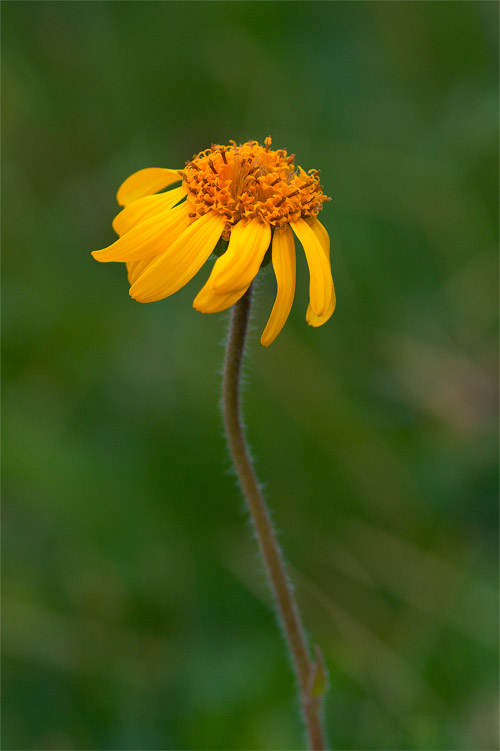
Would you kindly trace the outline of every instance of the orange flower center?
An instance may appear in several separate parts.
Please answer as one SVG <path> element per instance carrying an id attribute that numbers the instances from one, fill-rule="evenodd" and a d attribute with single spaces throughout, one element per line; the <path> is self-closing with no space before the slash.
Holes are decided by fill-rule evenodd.
<path id="1" fill-rule="evenodd" d="M 313 169 L 306 173 L 302 168 L 294 166 L 294 154 L 288 156 L 285 150 L 270 150 L 271 138 L 267 136 L 264 147 L 256 141 L 250 141 L 239 146 L 232 140 L 228 147 L 213 144 L 211 148 L 201 152 L 186 164 L 186 169 L 180 172 L 186 190 L 189 215 L 192 221 L 213 210 L 227 219 L 223 237 L 228 240 L 232 225 L 241 220 L 259 218 L 277 228 L 305 216 L 316 216 L 321 209 L 324 202 L 332 199 L 324 195 L 319 180 L 319 171 Z"/>

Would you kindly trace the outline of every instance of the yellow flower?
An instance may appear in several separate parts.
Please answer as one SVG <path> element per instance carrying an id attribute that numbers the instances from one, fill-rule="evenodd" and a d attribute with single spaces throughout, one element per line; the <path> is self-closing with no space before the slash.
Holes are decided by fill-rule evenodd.
<path id="1" fill-rule="evenodd" d="M 271 150 L 271 137 L 266 137 L 263 147 L 255 140 L 238 146 L 232 140 L 229 146 L 214 145 L 187 162 L 184 170 L 149 168 L 134 173 L 120 187 L 117 194 L 118 203 L 125 208 L 114 218 L 113 226 L 120 238 L 110 246 L 91 253 L 99 262 L 117 261 L 127 263 L 131 297 L 141 302 L 153 302 L 171 295 L 189 282 L 224 240 L 228 248 L 216 261 L 208 280 L 194 300 L 194 307 L 202 313 L 215 313 L 230 307 L 245 293 L 259 270 L 269 247 L 277 282 L 277 297 L 260 342 L 267 347 L 281 330 L 290 312 L 295 292 L 295 233 L 304 248 L 310 275 L 310 301 L 305 320 L 312 326 L 320 326 L 329 319 L 335 309 L 335 295 L 330 265 L 330 245 L 328 233 L 316 217 L 324 202 L 330 200 L 323 194 L 317 170 L 306 172 L 293 164 L 295 155 L 288 156 L 285 150 Z M 158 193 L 180 180 L 182 186 Z"/>

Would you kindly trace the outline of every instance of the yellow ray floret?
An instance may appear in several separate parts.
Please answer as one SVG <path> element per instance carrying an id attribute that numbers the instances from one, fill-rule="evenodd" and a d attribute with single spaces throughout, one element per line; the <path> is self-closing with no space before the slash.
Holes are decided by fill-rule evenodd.
<path id="1" fill-rule="evenodd" d="M 157 192 L 180 180 L 181 176 L 178 170 L 174 170 L 162 168 L 147 168 L 138 171 L 125 180 L 120 187 L 117 193 L 117 201 L 119 205 L 126 206 L 140 198 Z"/>
<path id="2" fill-rule="evenodd" d="M 91 253 L 95 259 L 104 262 L 124 262 L 149 258 L 158 255 L 171 245 L 189 224 L 189 219 L 185 204 L 181 204 L 180 206 L 161 213 L 149 218 L 137 225 L 108 247 Z"/>
<path id="3" fill-rule="evenodd" d="M 207 283 L 200 291 L 193 302 L 193 307 L 200 312 L 205 313 L 216 313 L 227 309 L 239 300 L 247 290 L 250 285 L 236 290 L 232 292 L 223 294 L 218 294 L 214 292 L 212 286 Z"/>
<path id="4" fill-rule="evenodd" d="M 177 204 L 186 196 L 186 189 L 182 186 L 163 193 L 150 195 L 140 198 L 127 206 L 117 215 L 113 221 L 113 228 L 117 234 L 121 236 L 142 222 L 171 208 Z"/>
<path id="5" fill-rule="evenodd" d="M 162 299 L 172 294 L 190 281 L 212 253 L 222 233 L 224 226 L 224 220 L 214 212 L 209 212 L 197 221 L 187 227 L 179 236 L 176 241 L 155 259 L 139 277 L 130 290 L 130 296 L 141 302 L 148 302 Z"/>
<path id="6" fill-rule="evenodd" d="M 127 275 L 130 286 L 136 281 L 146 268 L 148 266 L 156 259 L 147 258 L 137 261 L 127 262 Z"/>
<path id="7" fill-rule="evenodd" d="M 256 218 L 250 221 L 240 220 L 232 230 L 229 245 L 226 251 L 216 262 L 209 281 L 216 293 L 223 294 L 249 285 L 258 272 L 265 254 L 270 244 L 271 238 L 271 230 L 270 225 Z"/>
<path id="8" fill-rule="evenodd" d="M 96 260 L 126 262 L 131 296 L 142 303 L 160 300 L 177 291 L 194 277 L 217 247 L 218 258 L 207 281 L 194 300 L 194 308 L 205 313 L 219 312 L 231 306 L 243 296 L 258 273 L 269 248 L 277 284 L 276 300 L 260 341 L 267 347 L 280 332 L 289 315 L 295 292 L 295 234 L 304 248 L 310 276 L 307 322 L 315 328 L 328 320 L 335 308 L 335 294 L 330 265 L 330 244 L 327 231 L 316 217 L 328 199 L 323 193 L 318 170 L 305 171 L 294 165 L 294 156 L 282 149 L 272 150 L 269 136 L 262 147 L 256 140 L 239 145 L 232 141 L 228 146 L 215 145 L 190 159 L 183 170 L 148 168 L 132 174 L 120 187 L 117 195 L 118 203 L 124 207 L 114 219 L 113 226 L 120 238 L 108 247 L 92 253 Z M 226 251 L 218 247 L 219 240 L 228 242 Z M 183 181 L 180 186 L 160 193 L 178 181 Z"/>
<path id="9" fill-rule="evenodd" d="M 315 315 L 320 316 L 324 314 L 330 301 L 333 287 L 333 283 L 330 266 L 330 262 L 316 234 L 308 223 L 303 218 L 295 222 L 291 222 L 291 226 L 303 246 L 310 273 L 310 301 L 311 307 Z"/>
<path id="10" fill-rule="evenodd" d="M 306 314 L 306 319 L 309 325 L 314 327 L 318 327 L 326 323 L 333 314 L 336 306 L 336 296 L 333 281 L 332 279 L 332 288 L 330 301 L 325 312 L 320 316 L 314 315 L 310 302 Z M 305 219 L 314 232 L 319 241 L 322 246 L 326 256 L 330 260 L 330 239 L 327 231 L 318 219 L 314 218 Z"/>
<path id="11" fill-rule="evenodd" d="M 295 247 L 293 233 L 289 227 L 285 227 L 283 231 L 275 231 L 273 236 L 272 249 L 272 261 L 277 283 L 277 296 L 269 319 L 261 338 L 261 343 L 268 347 L 281 331 L 287 319 L 291 309 L 295 292 L 296 266 Z"/>

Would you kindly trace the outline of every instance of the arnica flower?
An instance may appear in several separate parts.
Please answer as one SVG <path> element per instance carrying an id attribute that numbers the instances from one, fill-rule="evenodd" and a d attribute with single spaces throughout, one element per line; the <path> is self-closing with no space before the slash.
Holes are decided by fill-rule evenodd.
<path id="1" fill-rule="evenodd" d="M 329 319 L 335 309 L 335 295 L 330 265 L 330 245 L 328 233 L 316 217 L 328 198 L 323 194 L 318 171 L 293 166 L 295 155 L 271 148 L 271 137 L 266 137 L 263 147 L 255 140 L 239 145 L 232 141 L 229 146 L 214 145 L 187 162 L 184 170 L 149 168 L 133 173 L 119 188 L 116 199 L 123 208 L 113 221 L 113 227 L 120 237 L 111 245 L 92 254 L 99 262 L 126 262 L 131 296 L 140 302 L 152 302 L 168 297 L 189 282 L 214 252 L 219 255 L 207 281 L 194 300 L 194 307 L 202 313 L 215 313 L 228 308 L 243 296 L 257 274 L 269 248 L 277 283 L 277 297 L 260 342 L 267 347 L 281 330 L 290 312 L 295 292 L 296 267 L 294 233 L 303 246 L 310 274 L 310 300 L 305 320 L 312 326 L 320 326 Z M 159 192 L 181 180 L 182 185 L 164 192 Z"/>

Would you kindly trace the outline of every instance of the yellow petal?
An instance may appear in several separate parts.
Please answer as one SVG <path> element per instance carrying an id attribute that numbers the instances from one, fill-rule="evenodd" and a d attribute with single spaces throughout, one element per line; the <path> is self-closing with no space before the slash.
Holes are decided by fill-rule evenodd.
<path id="1" fill-rule="evenodd" d="M 321 244 L 328 258 L 330 258 L 330 238 L 328 233 L 326 229 L 322 223 L 315 217 L 306 217 L 305 220 L 308 225 L 312 228 L 314 232 Z"/>
<path id="2" fill-rule="evenodd" d="M 326 311 L 331 299 L 333 284 L 329 260 L 320 241 L 312 228 L 304 219 L 300 218 L 296 221 L 290 223 L 294 231 L 304 248 L 310 274 L 310 304 L 315 315 L 322 316 Z"/>
<path id="3" fill-rule="evenodd" d="M 128 278 L 129 284 L 132 285 L 145 269 L 154 259 L 145 259 L 137 261 L 128 262 L 126 265 L 127 266 Z"/>
<path id="4" fill-rule="evenodd" d="M 162 168 L 146 168 L 138 171 L 131 175 L 122 183 L 117 193 L 117 200 L 120 206 L 125 206 L 144 196 L 150 195 L 157 192 L 182 179 L 177 170 L 166 169 Z"/>
<path id="5" fill-rule="evenodd" d="M 189 225 L 188 210 L 185 203 L 179 206 L 162 212 L 144 221 L 106 248 L 91 253 L 96 260 L 103 262 L 117 261 L 122 262 L 140 260 L 144 258 L 150 258 L 165 251 Z"/>
<path id="6" fill-rule="evenodd" d="M 113 221 L 113 227 L 116 233 L 121 236 L 140 223 L 164 210 L 170 209 L 178 203 L 187 194 L 184 186 L 179 187 L 160 194 L 146 196 L 135 201 L 127 206 L 117 215 Z"/>
<path id="7" fill-rule="evenodd" d="M 213 290 L 212 286 L 206 283 L 196 297 L 193 303 L 193 307 L 200 312 L 205 313 L 216 313 L 227 309 L 241 298 L 247 290 L 248 286 L 226 294 L 216 294 Z"/>
<path id="8" fill-rule="evenodd" d="M 209 257 L 216 245 L 222 233 L 226 220 L 215 212 L 211 211 L 192 223 L 167 250 L 155 259 L 141 275 L 130 289 L 130 295 L 141 302 L 149 302 L 167 297 L 175 292 L 190 281 Z"/>
<path id="9" fill-rule="evenodd" d="M 261 343 L 268 347 L 280 332 L 287 319 L 291 309 L 295 292 L 296 268 L 295 247 L 293 233 L 288 225 L 285 230 L 276 229 L 273 234 L 272 251 L 272 262 L 276 277 L 277 285 L 277 296 L 269 319 L 261 338 Z"/>
<path id="10" fill-rule="evenodd" d="M 216 262 L 212 271 L 209 281 L 214 291 L 218 294 L 224 294 L 249 285 L 258 272 L 263 259 L 271 241 L 271 229 L 268 223 L 256 218 L 250 221 L 240 220 L 232 229 L 229 244 L 227 250 Z"/>
<path id="11" fill-rule="evenodd" d="M 306 319 L 309 325 L 316 327 L 323 325 L 332 315 L 335 309 L 336 303 L 336 298 L 334 286 L 332 286 L 331 298 L 328 306 L 325 312 L 322 316 L 316 316 L 313 312 L 310 303 L 307 310 Z M 327 231 L 317 218 L 312 217 L 305 220 L 311 227 L 322 245 L 324 251 L 328 258 L 330 257 L 330 239 Z"/>
<path id="12" fill-rule="evenodd" d="M 308 324 L 314 327 L 318 327 L 326 323 L 333 314 L 336 306 L 336 297 L 334 288 L 332 288 L 332 292 L 330 301 L 328 306 L 325 312 L 320 316 L 315 315 L 312 309 L 310 303 L 306 313 L 306 320 Z"/>

